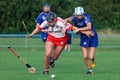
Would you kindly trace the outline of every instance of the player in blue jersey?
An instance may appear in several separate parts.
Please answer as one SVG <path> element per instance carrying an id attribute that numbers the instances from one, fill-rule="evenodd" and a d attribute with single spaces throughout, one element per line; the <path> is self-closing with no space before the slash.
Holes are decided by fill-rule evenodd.
<path id="1" fill-rule="evenodd" d="M 73 22 L 74 26 L 76 26 L 78 29 L 74 31 L 74 33 L 79 32 L 80 32 L 80 40 L 81 38 L 80 46 L 82 47 L 82 51 L 84 59 L 84 61 L 86 65 L 86 66 L 88 69 L 87 74 L 93 74 L 93 72 L 92 68 L 95 67 L 96 63 L 95 65 L 95 55 L 96 49 L 98 45 L 98 36 L 96 31 L 95 28 L 94 28 L 90 17 L 88 13 L 87 15 L 86 11 L 85 13 L 83 7 L 76 7 L 75 9 L 74 16 L 70 17 L 65 19 L 65 23 L 69 22 Z M 88 30 L 92 31 L 91 36 L 86 35 L 81 32 L 86 31 L 90 31 Z"/>
<path id="2" fill-rule="evenodd" d="M 47 3 L 47 2 L 43 4 L 43 12 L 39 14 L 39 16 L 37 17 L 36 24 L 36 28 L 38 25 L 39 27 L 41 23 L 46 20 L 47 13 L 50 12 L 50 3 Z M 47 29 L 48 27 L 47 26 L 41 30 L 41 37 L 43 42 L 45 43 L 47 39 L 48 34 L 47 33 Z"/>

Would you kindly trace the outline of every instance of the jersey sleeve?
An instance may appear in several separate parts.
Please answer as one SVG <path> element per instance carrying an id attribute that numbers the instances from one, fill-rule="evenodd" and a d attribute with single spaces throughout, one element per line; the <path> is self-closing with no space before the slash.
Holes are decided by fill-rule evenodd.
<path id="1" fill-rule="evenodd" d="M 69 32 L 69 30 L 72 30 L 73 26 L 72 24 L 68 23 L 67 24 L 66 28 Z"/>
<path id="2" fill-rule="evenodd" d="M 44 23 L 43 21 L 39 27 L 38 25 L 38 29 L 41 29 L 46 27 L 47 25 L 48 27 L 48 23 L 45 19 Z"/>
<path id="3" fill-rule="evenodd" d="M 64 27 L 64 23 L 62 21 L 58 20 L 57 23 L 58 26 L 63 27 Z"/>
<path id="4" fill-rule="evenodd" d="M 89 15 L 87 14 L 85 14 L 85 21 L 86 23 L 89 22 L 91 23 L 91 19 Z"/>
<path id="5" fill-rule="evenodd" d="M 74 26 L 69 23 L 67 23 L 66 28 L 68 30 L 72 30 L 73 27 Z M 59 20 L 61 26 L 64 26 L 64 20 L 62 18 L 58 17 L 57 20 Z"/>
<path id="6" fill-rule="evenodd" d="M 64 22 L 64 20 L 62 18 L 58 17 L 55 19 L 58 21 Z"/>
<path id="7" fill-rule="evenodd" d="M 39 15 L 36 20 L 36 23 L 41 24 L 42 22 L 42 15 Z"/>
<path id="8" fill-rule="evenodd" d="M 72 18 L 72 22 L 76 22 L 74 21 L 76 20 L 74 16 Z"/>

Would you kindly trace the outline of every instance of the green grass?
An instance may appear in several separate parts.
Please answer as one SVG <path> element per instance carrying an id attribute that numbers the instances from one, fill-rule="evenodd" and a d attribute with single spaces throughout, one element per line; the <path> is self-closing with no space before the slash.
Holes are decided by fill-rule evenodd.
<path id="1" fill-rule="evenodd" d="M 25 48 L 24 45 L 24 39 L 20 38 L 10 39 L 12 38 L 0 38 L 0 44 L 5 45 L 5 47 L 1 47 L 0 50 L 0 80 L 116 80 L 120 80 L 120 58 L 120 50 L 118 47 L 117 49 L 113 48 L 114 49 L 108 48 L 98 48 L 96 54 L 96 60 L 97 66 L 93 69 L 95 73 L 94 75 L 86 75 L 86 72 L 87 70 L 83 61 L 82 52 L 81 54 L 81 49 L 78 44 L 79 42 L 78 38 L 76 39 L 74 39 L 72 46 L 76 46 L 77 47 L 72 47 L 71 52 L 62 52 L 59 58 L 56 62 L 56 63 L 55 67 L 50 69 L 50 74 L 48 75 L 44 75 L 42 74 L 44 67 L 43 63 L 44 51 L 43 43 L 41 43 L 41 40 L 37 38 L 31 39 L 33 40 L 28 40 L 28 48 Z M 30 74 L 24 64 L 19 60 L 9 51 L 8 52 L 7 46 L 8 44 L 13 46 L 14 48 L 19 54 L 22 57 L 30 64 L 36 68 L 37 72 L 36 74 Z M 52 74 L 54 74 L 57 76 L 53 79 L 49 76 Z M 103 42 L 105 43 L 104 39 L 100 39 L 101 43 L 100 41 L 100 45 L 104 45 L 101 42 Z M 38 47 L 33 47 L 36 46 Z M 115 38 L 114 40 L 116 40 Z M 116 42 L 118 42 L 117 40 Z M 112 43 L 111 44 L 112 46 Z"/>

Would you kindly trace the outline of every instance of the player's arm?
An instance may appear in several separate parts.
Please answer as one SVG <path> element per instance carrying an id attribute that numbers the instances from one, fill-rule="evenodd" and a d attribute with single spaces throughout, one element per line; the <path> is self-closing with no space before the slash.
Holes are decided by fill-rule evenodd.
<path id="1" fill-rule="evenodd" d="M 90 30 L 86 30 L 88 31 L 81 31 L 80 32 L 88 36 L 88 37 L 93 36 L 94 36 L 94 33 Z M 73 25 L 73 29 L 72 29 L 74 34 L 76 34 L 75 30 L 76 31 L 79 31 L 79 29 L 80 28 L 78 28 L 74 26 Z"/>
<path id="2" fill-rule="evenodd" d="M 87 26 L 82 28 L 77 28 L 79 29 L 74 30 L 74 33 L 76 33 L 80 31 L 81 32 L 91 31 L 91 23 L 89 22 L 86 23 Z"/>
<path id="3" fill-rule="evenodd" d="M 66 26 L 68 31 L 69 30 L 73 30 L 73 31 L 77 29 L 78 29 L 78 28 L 67 22 L 72 22 L 72 17 L 70 17 L 65 19 L 64 18 L 64 23 Z"/>
<path id="4" fill-rule="evenodd" d="M 77 26 L 73 26 L 72 29 L 74 34 L 75 34 L 80 31 L 81 32 L 82 32 L 84 35 L 85 31 L 81 31 L 78 29 L 81 29 L 76 27 Z M 67 24 L 67 22 L 72 22 L 72 17 L 70 17 L 65 19 L 64 20 L 64 24 Z"/>
<path id="5" fill-rule="evenodd" d="M 91 30 L 91 20 L 89 15 L 85 16 L 84 17 L 86 25 L 85 27 L 81 28 L 79 28 L 79 31 L 82 31 Z"/>
<path id="6" fill-rule="evenodd" d="M 79 31 L 82 31 L 91 30 L 91 22 L 87 22 L 86 25 L 86 27 L 80 28 L 79 27 Z"/>
<path id="7" fill-rule="evenodd" d="M 75 28 L 74 33 L 76 33 L 80 31 L 82 34 L 82 32 L 91 31 L 91 22 L 87 22 L 86 25 L 88 26 L 81 28 L 76 29 Z"/>
<path id="8" fill-rule="evenodd" d="M 76 26 L 73 26 L 72 29 L 74 33 L 75 34 L 80 31 L 81 31 L 79 27 L 78 29 Z M 70 17 L 65 19 L 64 20 L 64 24 L 67 24 L 68 22 L 72 22 L 72 17 Z"/>
<path id="9" fill-rule="evenodd" d="M 81 33 L 82 33 L 89 37 L 92 36 L 94 36 L 94 33 L 92 31 L 88 30 L 89 31 L 81 31 Z"/>
<path id="10" fill-rule="evenodd" d="M 87 35 L 88 36 L 94 36 L 93 32 L 91 30 L 91 23 L 89 22 L 87 22 L 87 26 L 84 28 L 78 28 L 75 26 L 74 25 L 72 29 L 74 34 L 75 34 L 80 31 L 82 33 Z M 68 17 L 70 18 L 67 18 L 63 21 L 65 21 L 65 24 L 67 24 L 67 22 L 72 22 L 72 17 Z"/>
<path id="11" fill-rule="evenodd" d="M 29 38 L 33 38 L 31 37 L 33 36 L 41 30 L 39 27 L 40 27 L 40 26 L 37 22 L 36 27 L 31 34 L 28 35 Z"/>
<path id="12" fill-rule="evenodd" d="M 48 30 L 44 29 L 40 30 L 43 32 L 48 32 Z"/>
<path id="13" fill-rule="evenodd" d="M 91 30 L 91 22 L 87 22 L 86 20 L 86 27 L 80 28 L 78 28 L 80 29 L 76 32 L 81 31 Z M 64 20 L 65 24 L 67 24 L 67 22 L 72 22 L 72 17 L 70 17 L 65 19 Z"/>
<path id="14" fill-rule="evenodd" d="M 40 25 L 41 24 L 36 24 L 36 27 L 31 34 L 28 35 L 29 39 L 30 38 L 40 31 L 41 31 L 41 29 L 45 27 L 47 25 L 47 21 L 45 21 Z"/>
<path id="15" fill-rule="evenodd" d="M 36 20 L 35 23 L 36 21 L 36 27 L 31 34 L 28 35 L 28 37 L 31 37 L 40 31 L 39 30 L 38 28 L 42 22 L 42 17 L 43 16 L 39 15 Z"/>
<path id="16" fill-rule="evenodd" d="M 64 20 L 64 24 L 67 24 L 68 22 L 72 22 L 72 17 L 70 17 L 65 19 Z"/>

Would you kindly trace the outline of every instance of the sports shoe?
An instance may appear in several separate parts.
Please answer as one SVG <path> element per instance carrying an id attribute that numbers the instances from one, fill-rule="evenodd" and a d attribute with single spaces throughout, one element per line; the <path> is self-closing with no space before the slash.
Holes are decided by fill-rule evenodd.
<path id="1" fill-rule="evenodd" d="M 92 61 L 91 63 L 91 67 L 94 68 L 96 65 L 95 61 Z"/>
<path id="2" fill-rule="evenodd" d="M 92 71 L 88 71 L 87 74 L 94 74 L 94 72 Z"/>
<path id="3" fill-rule="evenodd" d="M 50 67 L 54 68 L 53 67 L 55 66 L 54 62 L 50 62 Z"/>
<path id="4" fill-rule="evenodd" d="M 55 64 L 54 63 L 52 55 L 50 58 L 50 67 L 52 67 L 53 68 Z"/>
<path id="5" fill-rule="evenodd" d="M 43 74 L 47 75 L 48 73 L 49 75 L 49 71 L 43 71 Z"/>
<path id="6" fill-rule="evenodd" d="M 91 68 L 89 68 L 87 74 L 94 74 L 94 73 Z"/>

